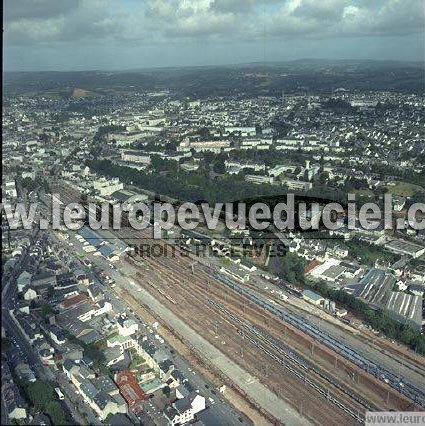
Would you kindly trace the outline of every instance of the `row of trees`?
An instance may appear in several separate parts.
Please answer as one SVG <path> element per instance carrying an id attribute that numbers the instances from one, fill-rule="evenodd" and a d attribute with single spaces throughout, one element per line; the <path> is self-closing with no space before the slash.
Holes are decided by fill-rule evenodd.
<path id="1" fill-rule="evenodd" d="M 399 258 L 399 256 L 390 252 L 383 250 L 382 247 L 378 247 L 356 239 L 352 239 L 344 242 L 349 251 L 350 256 L 359 260 L 363 263 L 370 266 L 374 266 L 377 260 L 382 260 L 390 264 L 396 262 Z"/>
<path id="2" fill-rule="evenodd" d="M 401 323 L 391 316 L 385 309 L 372 310 L 368 304 L 348 293 L 342 290 L 338 290 L 330 288 L 323 282 L 305 282 L 309 285 L 318 293 L 325 297 L 333 300 L 361 314 L 369 325 L 374 329 L 381 332 L 389 338 L 394 339 L 402 343 L 421 354 L 425 356 L 425 337 L 418 331 L 414 329 L 407 323 Z"/>
<path id="3" fill-rule="evenodd" d="M 112 177 L 119 177 L 124 183 L 139 186 L 144 189 L 152 191 L 186 201 L 191 201 L 206 200 L 210 203 L 223 202 L 238 200 L 256 196 L 275 195 L 282 193 L 282 188 L 274 187 L 266 184 L 262 185 L 258 185 L 243 181 L 243 177 L 227 176 L 218 177 L 218 180 L 211 180 L 205 170 L 198 173 L 190 173 L 168 170 L 166 175 L 162 175 L 155 173 L 150 173 L 136 170 L 132 168 L 116 165 L 108 160 L 93 160 L 86 163 L 90 168 L 104 175 Z"/>
<path id="4" fill-rule="evenodd" d="M 106 176 L 113 177 L 119 177 L 122 182 L 164 195 L 187 201 L 207 200 L 209 203 L 226 202 L 271 195 L 284 195 L 289 191 L 284 185 L 276 186 L 265 184 L 253 184 L 244 180 L 244 174 L 219 176 L 214 181 L 210 177 L 208 171 L 204 169 L 191 173 L 177 170 L 176 164 L 170 166 L 170 162 L 153 156 L 153 161 L 155 173 L 150 173 L 146 171 L 139 171 L 132 168 L 114 164 L 108 160 L 93 160 L 86 162 L 90 168 Z M 303 195 L 330 199 L 343 202 L 346 198 L 346 193 L 321 185 L 317 185 L 314 189 L 303 193 Z M 162 171 L 167 173 L 158 174 Z"/>
<path id="5" fill-rule="evenodd" d="M 39 380 L 34 381 L 36 382 L 22 383 L 20 384 L 26 398 L 33 406 L 34 413 L 41 412 L 49 416 L 53 425 L 65 425 L 69 424 L 66 414 L 57 399 L 53 386 L 47 382 Z"/>
<path id="6" fill-rule="evenodd" d="M 279 259 L 280 261 L 277 266 L 279 270 L 278 269 L 277 273 L 280 278 L 284 279 L 293 284 L 304 281 L 305 262 L 293 253 L 288 253 Z"/>
<path id="7" fill-rule="evenodd" d="M 93 362 L 92 368 L 100 374 L 108 375 L 111 378 L 113 378 L 113 374 L 110 369 L 106 366 L 105 361 L 105 356 L 101 346 L 104 341 L 93 343 L 86 343 L 74 336 L 68 331 L 64 329 L 64 334 L 67 339 L 72 342 L 77 344 L 82 347 L 84 356 L 90 358 Z"/>

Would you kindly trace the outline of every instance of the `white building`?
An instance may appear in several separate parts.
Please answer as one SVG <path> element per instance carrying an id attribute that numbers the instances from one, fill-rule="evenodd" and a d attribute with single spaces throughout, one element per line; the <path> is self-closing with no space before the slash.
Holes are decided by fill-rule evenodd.
<path id="1" fill-rule="evenodd" d="M 100 179 L 93 181 L 93 188 L 97 191 L 98 191 L 101 196 L 108 196 L 115 192 L 124 188 L 124 186 L 122 182 L 120 182 L 118 178 L 113 178 L 109 180 L 105 178 L 100 178 Z"/>
<path id="2" fill-rule="evenodd" d="M 246 174 L 245 179 L 247 182 L 251 182 L 257 184 L 273 184 L 274 180 L 274 178 L 270 176 L 256 175 L 247 175 Z"/>
<path id="3" fill-rule="evenodd" d="M 148 165 L 152 162 L 151 161 L 150 155 L 142 153 L 138 151 L 130 150 L 125 150 L 121 151 L 121 158 L 123 161 L 130 162 L 140 163 L 141 164 Z"/>
<path id="4" fill-rule="evenodd" d="M 298 181 L 293 179 L 285 178 L 287 179 L 282 180 L 282 183 L 286 185 L 288 189 L 293 190 L 306 191 L 312 189 L 313 186 L 311 182 L 302 181 Z"/>
<path id="5" fill-rule="evenodd" d="M 38 296 L 35 290 L 31 288 L 28 288 L 24 294 L 24 300 L 32 300 L 37 298 Z"/>
<path id="6" fill-rule="evenodd" d="M 165 413 L 171 425 L 183 425 L 193 420 L 196 414 L 204 410 L 206 406 L 204 397 L 198 394 L 193 398 L 185 398 L 177 400 Z"/>
<path id="7" fill-rule="evenodd" d="M 189 151 L 192 149 L 198 152 L 211 151 L 217 153 L 221 152 L 221 150 L 230 146 L 231 142 L 226 140 L 198 141 L 192 141 L 186 140 L 181 142 L 177 148 L 177 152 L 184 152 Z"/>
<path id="8" fill-rule="evenodd" d="M 4 183 L 4 191 L 6 195 L 7 196 L 11 198 L 16 198 L 17 196 L 17 192 L 16 188 L 15 181 L 9 181 Z"/>
<path id="9" fill-rule="evenodd" d="M 121 316 L 122 317 L 119 317 L 117 321 L 119 334 L 123 336 L 130 336 L 136 333 L 138 333 L 137 332 L 139 328 L 138 324 L 134 319 Z"/>
<path id="10" fill-rule="evenodd" d="M 231 126 L 230 126 L 229 127 L 225 127 L 225 132 L 228 133 L 240 133 L 242 137 L 243 136 L 255 136 L 256 134 L 256 128 L 254 127 Z"/>
<path id="11" fill-rule="evenodd" d="M 23 271 L 19 276 L 17 279 L 17 284 L 18 292 L 20 293 L 26 288 L 30 285 L 31 281 L 31 273 L 30 275 L 27 271 Z"/>

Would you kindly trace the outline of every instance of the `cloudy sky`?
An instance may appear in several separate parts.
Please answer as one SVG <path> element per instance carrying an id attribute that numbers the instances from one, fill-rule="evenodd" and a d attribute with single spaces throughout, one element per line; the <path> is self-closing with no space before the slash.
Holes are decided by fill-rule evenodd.
<path id="1" fill-rule="evenodd" d="M 258 61 L 283 61 L 303 58 L 424 60 L 424 39 L 425 13 L 423 0 L 4 0 L 4 70 L 84 70 L 97 69 L 108 70 L 170 66 L 224 64 Z"/>

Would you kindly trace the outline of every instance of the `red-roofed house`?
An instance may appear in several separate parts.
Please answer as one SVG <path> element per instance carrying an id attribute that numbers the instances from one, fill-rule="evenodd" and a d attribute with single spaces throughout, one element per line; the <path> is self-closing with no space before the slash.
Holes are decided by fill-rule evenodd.
<path id="1" fill-rule="evenodd" d="M 127 403 L 130 410 L 137 411 L 141 409 L 142 402 L 148 400 L 147 396 L 137 383 L 135 373 L 128 370 L 124 370 L 117 373 L 115 381 L 121 394 Z"/>
<path id="2" fill-rule="evenodd" d="M 305 267 L 305 274 L 307 274 L 313 270 L 315 268 L 321 264 L 321 262 L 316 259 L 315 259 Z"/>
<path id="3" fill-rule="evenodd" d="M 70 297 L 70 298 L 64 300 L 59 304 L 59 308 L 64 310 L 69 309 L 82 304 L 85 302 L 92 302 L 90 298 L 83 294 L 78 294 L 78 295 Z"/>

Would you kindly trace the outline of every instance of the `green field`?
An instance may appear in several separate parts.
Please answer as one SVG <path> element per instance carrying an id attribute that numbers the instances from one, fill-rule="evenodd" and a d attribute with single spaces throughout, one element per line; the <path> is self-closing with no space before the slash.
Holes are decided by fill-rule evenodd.
<path id="1" fill-rule="evenodd" d="M 406 182 L 402 182 L 398 181 L 400 182 L 389 182 L 386 186 L 391 194 L 396 195 L 407 197 L 409 197 L 421 190 L 423 190 L 423 188 L 417 185 L 411 184 Z"/>
<path id="2" fill-rule="evenodd" d="M 374 196 L 374 192 L 371 190 L 366 188 L 362 188 L 362 189 L 352 191 L 360 197 L 372 197 Z"/>

